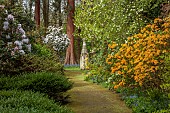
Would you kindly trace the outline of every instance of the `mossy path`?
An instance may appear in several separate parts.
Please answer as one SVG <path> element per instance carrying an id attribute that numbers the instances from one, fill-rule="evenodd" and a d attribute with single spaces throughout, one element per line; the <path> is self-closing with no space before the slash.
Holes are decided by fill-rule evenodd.
<path id="1" fill-rule="evenodd" d="M 71 98 L 70 99 L 69 98 L 70 102 L 67 106 L 72 109 L 75 113 L 131 113 L 131 111 L 130 109 L 126 107 L 125 103 L 120 99 L 119 95 L 107 89 L 102 87 L 103 86 L 98 85 L 88 82 L 84 81 L 84 78 L 81 72 L 82 71 L 70 70 L 66 70 L 66 74 L 69 79 L 74 82 L 74 86 L 73 87 L 68 93 L 69 94 Z"/>

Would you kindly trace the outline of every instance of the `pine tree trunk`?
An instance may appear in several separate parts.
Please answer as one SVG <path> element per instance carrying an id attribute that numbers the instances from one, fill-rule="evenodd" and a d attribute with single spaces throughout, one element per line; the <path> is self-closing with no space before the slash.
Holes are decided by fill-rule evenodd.
<path id="1" fill-rule="evenodd" d="M 35 0 L 35 15 L 36 27 L 39 28 L 40 26 L 40 0 Z"/>
<path id="2" fill-rule="evenodd" d="M 43 0 L 43 13 L 44 25 L 45 29 L 47 29 L 49 20 L 49 0 Z"/>
<path id="3" fill-rule="evenodd" d="M 67 48 L 65 61 L 65 65 L 72 65 L 77 64 L 74 53 L 74 35 L 73 37 L 74 30 L 73 17 L 75 9 L 75 7 L 74 0 L 68 0 L 68 9 L 69 11 L 67 19 L 67 36 L 68 36 L 70 40 L 70 44 L 68 48 Z"/>

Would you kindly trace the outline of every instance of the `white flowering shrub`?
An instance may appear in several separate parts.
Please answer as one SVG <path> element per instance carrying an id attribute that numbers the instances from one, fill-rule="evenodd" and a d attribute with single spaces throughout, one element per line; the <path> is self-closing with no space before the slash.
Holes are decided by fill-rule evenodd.
<path id="1" fill-rule="evenodd" d="M 45 40 L 44 38 L 44 43 L 47 43 L 51 44 L 54 49 L 55 50 L 59 52 L 60 51 L 62 51 L 66 49 L 69 44 L 70 41 L 68 37 L 67 38 L 67 34 L 62 33 L 62 28 L 58 27 L 50 26 L 48 28 L 48 33 L 50 34 L 47 34 Z"/>

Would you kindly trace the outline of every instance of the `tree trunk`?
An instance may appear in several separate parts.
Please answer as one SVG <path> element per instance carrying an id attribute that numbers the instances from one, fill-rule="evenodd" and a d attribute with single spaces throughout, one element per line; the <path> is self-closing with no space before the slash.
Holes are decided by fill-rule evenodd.
<path id="1" fill-rule="evenodd" d="M 75 9 L 75 7 L 74 0 L 68 0 L 68 10 L 69 14 L 68 12 L 67 23 L 67 36 L 68 36 L 70 40 L 70 44 L 68 48 L 67 49 L 65 61 L 66 66 L 67 65 L 72 65 L 77 64 L 74 53 L 74 35 L 73 37 L 74 30 L 73 17 Z"/>
<path id="2" fill-rule="evenodd" d="M 49 0 L 43 0 L 43 13 L 44 25 L 45 29 L 47 29 L 49 20 Z"/>
<path id="3" fill-rule="evenodd" d="M 40 26 L 40 0 L 35 0 L 35 18 L 37 30 Z"/>

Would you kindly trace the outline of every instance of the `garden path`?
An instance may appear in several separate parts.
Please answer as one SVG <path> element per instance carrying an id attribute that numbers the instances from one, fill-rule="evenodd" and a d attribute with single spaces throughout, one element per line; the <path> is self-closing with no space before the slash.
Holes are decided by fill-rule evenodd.
<path id="1" fill-rule="evenodd" d="M 81 71 L 73 70 L 66 70 L 66 74 L 69 79 L 74 82 L 73 88 L 68 92 L 71 98 L 69 98 L 69 103 L 67 106 L 72 109 L 75 113 L 132 113 L 132 111 L 128 108 L 126 106 L 124 102 L 120 99 L 119 95 L 99 85 L 94 84 L 89 82 L 84 81 L 84 76 L 83 76 Z"/>

